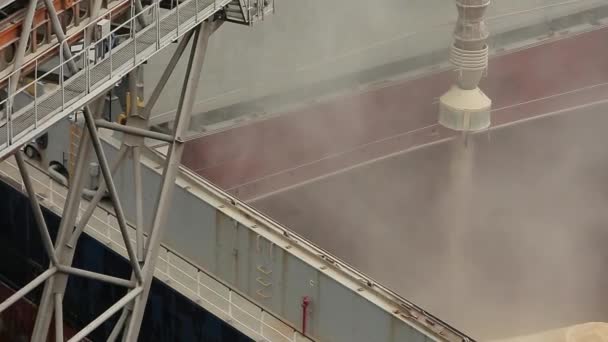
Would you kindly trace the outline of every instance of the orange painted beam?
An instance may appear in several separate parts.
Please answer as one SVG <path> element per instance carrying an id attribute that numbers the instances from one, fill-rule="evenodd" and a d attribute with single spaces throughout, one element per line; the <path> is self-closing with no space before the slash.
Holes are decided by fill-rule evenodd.
<path id="1" fill-rule="evenodd" d="M 21 10 L 4 20 L 4 24 L 0 24 L 2 27 L 0 30 L 0 50 L 18 40 L 21 33 L 24 17 L 24 10 Z M 46 7 L 37 8 L 34 18 L 33 27 L 34 29 L 42 25 L 46 24 L 48 20 Z M 66 10 L 81 2 L 81 0 L 64 1 L 62 0 L 55 0 L 54 3 L 55 8 L 58 13 L 62 13 Z"/>
<path id="2" fill-rule="evenodd" d="M 58 50 L 58 44 L 55 44 L 47 48 L 46 51 L 39 53 L 39 56 L 34 59 L 25 62 L 22 74 L 24 76 L 35 69 L 35 61 L 37 60 L 39 65 L 43 63 L 59 53 Z M 129 1 L 125 1 L 111 8 L 111 10 L 100 17 L 106 17 L 110 12 L 112 17 L 116 17 L 129 8 Z M 35 21 L 35 26 L 45 25 L 48 21 L 46 8 L 44 8 L 37 12 L 35 16 L 40 16 L 43 18 L 39 21 Z M 69 44 L 76 42 L 82 38 L 83 31 L 81 30 L 71 35 L 67 38 Z M 7 80 L 5 76 L 0 82 L 0 87 L 4 86 Z M 61 6 L 62 0 L 55 0 L 55 6 Z M 72 6 L 83 1 L 81 0 L 72 0 Z M 16 32 L 18 41 L 19 37 L 20 31 Z M 71 7 L 67 6 L 68 7 L 59 7 L 62 8 L 68 9 Z M 2 29 L 0 29 L 0 38 L 2 35 Z M 12 18 L 8 18 L 4 21 L 10 20 Z M 0 45 L 0 52 L 3 46 Z"/>

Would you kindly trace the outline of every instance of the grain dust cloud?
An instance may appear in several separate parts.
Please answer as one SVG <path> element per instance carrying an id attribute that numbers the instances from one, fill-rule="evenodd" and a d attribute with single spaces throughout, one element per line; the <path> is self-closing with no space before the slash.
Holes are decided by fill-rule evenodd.
<path id="1" fill-rule="evenodd" d="M 470 135 L 465 145 L 461 137 L 431 144 L 358 166 L 257 200 L 251 203 L 299 234 L 466 333 L 481 340 L 505 338 L 594 321 L 608 321 L 608 308 L 603 301 L 608 284 L 605 268 L 608 252 L 605 247 L 608 235 L 608 156 L 604 127 L 608 127 L 607 105 L 595 105 L 562 114 Z M 263 154 L 256 148 L 272 137 L 286 146 L 305 146 L 322 156 L 343 152 L 344 147 L 381 126 L 369 119 L 387 120 L 383 109 L 396 107 L 381 102 L 391 90 L 387 89 L 373 105 L 353 97 L 314 106 L 312 110 L 285 120 L 275 136 L 235 136 L 229 157 L 244 160 L 233 172 L 252 173 L 254 156 L 269 160 L 254 160 L 258 164 L 278 160 L 285 165 L 309 163 L 309 154 Z M 498 108 L 521 105 L 538 99 L 589 86 L 581 73 L 566 75 L 567 67 L 546 62 L 552 57 L 550 48 L 547 56 L 506 64 L 512 69 L 490 69 L 487 77 L 501 77 L 502 82 L 489 84 L 484 90 Z M 411 102 L 400 107 L 401 116 L 389 117 L 394 127 L 406 123 L 411 130 L 436 123 L 436 111 L 429 112 L 430 105 L 450 84 L 443 79 L 431 92 L 418 94 L 420 103 Z M 307 121 L 313 114 L 337 111 L 340 107 L 352 121 Z M 319 56 L 335 48 L 335 35 L 319 42 Z M 427 47 L 432 51 L 449 39 L 449 29 Z M 404 49 L 415 52 L 417 40 L 404 41 Z M 507 2 L 496 1 L 500 11 L 493 13 L 504 15 Z M 493 45 L 527 37 L 502 37 Z M 526 24 L 534 18 L 528 13 L 518 23 Z M 574 103 L 562 99 L 561 108 L 574 107 Z M 542 85 L 556 85 L 553 93 L 547 93 Z M 516 13 L 531 2 L 517 2 L 521 8 L 510 9 Z M 375 20 L 369 30 L 381 30 Z M 554 8 L 550 15 L 564 15 Z M 352 58 L 351 66 L 362 60 Z M 602 75 L 605 67 L 593 74 Z M 401 133 L 387 130 L 387 135 Z"/>

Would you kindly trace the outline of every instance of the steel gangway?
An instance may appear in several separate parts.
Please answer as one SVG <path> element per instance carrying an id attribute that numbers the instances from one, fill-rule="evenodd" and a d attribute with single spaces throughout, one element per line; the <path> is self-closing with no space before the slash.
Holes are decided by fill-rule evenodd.
<path id="1" fill-rule="evenodd" d="M 4 79 L 8 85 L 8 93 L 5 99 L 0 102 L 1 113 L 0 130 L 0 160 L 13 153 L 19 148 L 42 133 L 55 123 L 77 110 L 109 90 L 127 74 L 206 20 L 221 14 L 223 20 L 251 25 L 274 10 L 274 2 L 266 0 L 187 0 L 177 1 L 168 9 L 161 7 L 161 2 L 155 1 L 137 14 L 132 8 L 133 15 L 108 33 L 87 44 L 86 39 L 82 50 L 66 57 L 64 45 L 74 40 L 69 37 L 62 42 L 58 49 L 58 61 L 49 70 L 38 76 L 42 62 L 36 59 L 27 64 L 35 64 L 34 79 L 19 87 L 11 87 L 10 82 L 15 82 L 12 76 L 26 69 L 25 65 L 15 70 Z M 53 78 L 58 78 L 58 85 L 53 89 L 42 92 L 40 85 Z M 92 34 L 98 21 L 94 21 L 85 26 L 80 33 L 85 37 Z M 32 99 L 28 103 L 20 108 L 15 105 L 19 97 Z M 235 18 L 233 13 L 235 8 L 241 9 L 242 14 Z M 112 22 L 111 11 L 108 18 L 101 18 Z M 70 72 L 75 64 L 77 69 L 75 73 Z M 11 93 L 10 88 L 18 89 Z M 147 24 L 140 28 L 142 22 Z M 126 30 L 129 34 L 123 37 Z"/>

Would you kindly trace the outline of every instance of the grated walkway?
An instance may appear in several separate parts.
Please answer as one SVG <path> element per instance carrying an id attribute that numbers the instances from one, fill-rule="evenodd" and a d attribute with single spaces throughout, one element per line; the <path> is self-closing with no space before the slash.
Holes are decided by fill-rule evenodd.
<path id="1" fill-rule="evenodd" d="M 111 48 L 104 59 L 96 63 L 86 61 L 84 57 L 76 61 L 80 70 L 64 81 L 62 86 L 33 100 L 30 104 L 13 113 L 8 124 L 4 118 L 0 128 L 0 160 L 11 154 L 18 148 L 42 133 L 53 124 L 105 92 L 126 74 L 164 48 L 177 38 L 189 31 L 219 11 L 232 0 L 188 0 L 166 13 L 158 20 L 153 20 L 143 29 L 117 46 Z M 68 74 L 67 64 L 63 62 L 64 73 Z M 153 5 L 151 10 L 158 10 Z M 10 126 L 12 132 L 7 131 Z"/>

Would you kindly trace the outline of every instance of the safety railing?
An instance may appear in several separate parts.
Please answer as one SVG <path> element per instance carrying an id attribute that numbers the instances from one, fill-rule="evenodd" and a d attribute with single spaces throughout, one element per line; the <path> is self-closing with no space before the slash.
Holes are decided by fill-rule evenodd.
<path id="1" fill-rule="evenodd" d="M 56 56 L 60 42 L 52 29 L 51 19 L 46 16 L 41 22 L 35 22 L 37 27 L 32 29 L 29 35 L 30 39 L 24 55 L 23 62 L 20 66 L 19 69 L 28 73 L 32 71 L 36 62 L 40 63 L 48 60 Z M 80 15 L 69 16 L 65 26 L 65 33 L 75 39 L 77 34 L 82 33 L 82 28 L 93 20 L 99 20 L 90 18 L 88 11 L 80 11 Z M 128 7 L 131 0 L 106 0 L 103 7 L 99 9 L 99 14 L 97 17 L 103 18 L 108 16 L 110 11 L 115 16 L 128 12 Z M 5 81 L 7 74 L 12 73 L 15 69 L 14 59 L 11 63 L 0 65 L 0 80 Z M 63 13 L 70 14 L 77 2 L 72 0 L 63 8 Z M 22 18 L 16 18 L 16 22 L 10 19 L 4 19 L 14 24 L 22 22 Z M 18 39 L 8 49 L 14 49 L 20 44 Z M 38 8 L 38 17 L 45 12 L 45 8 Z M 3 90 L 7 83 L 1 83 L 0 86 Z M 37 39 L 31 40 L 34 35 Z M 60 1 L 54 0 L 55 4 Z M 58 12 L 60 16 L 63 14 Z"/>
<path id="2" fill-rule="evenodd" d="M 288 341 L 293 342 L 309 340 L 298 331 L 230 287 L 221 282 L 201 268 L 181 256 L 165 246 L 161 246 L 155 276 L 179 292 L 210 312 L 222 318 L 248 335 L 255 335 L 271 341 Z M 110 212 L 98 207 L 85 229 L 87 233 L 109 246 L 124 257 L 127 253 L 115 216 Z M 42 204 L 61 216 L 67 193 L 67 188 L 35 168 L 30 166 L 32 182 L 36 192 L 46 198 Z M 0 164 L 0 175 L 21 186 L 21 191 L 25 193 L 25 187 L 19 173 L 17 165 L 9 158 Z M 129 234 L 131 239 L 135 244 L 135 227 L 129 226 Z M 79 216 L 85 212 L 88 202 L 83 201 L 79 209 Z"/>
<path id="3" fill-rule="evenodd" d="M 274 13 L 275 9 L 275 4 L 274 0 L 245 0 L 246 18 L 245 18 L 251 26 L 258 21 L 263 21 L 266 15 L 270 13 Z"/>
<path id="4" fill-rule="evenodd" d="M 1 152 L 10 146 L 22 144 L 44 129 L 50 124 L 49 119 L 64 116 L 96 97 L 127 73 L 138 65 L 223 8 L 231 0 L 188 0 L 177 3 L 174 9 L 161 11 L 159 2 L 155 2 L 138 13 L 134 13 L 136 7 L 131 4 L 132 16 L 121 24 L 103 35 L 95 35 L 101 20 L 112 21 L 111 13 L 88 24 L 78 32 L 64 40 L 60 45 L 57 65 L 53 66 L 42 75 L 37 75 L 42 62 L 35 59 L 35 78 L 11 92 L 15 76 L 26 68 L 16 70 L 7 76 L 9 93 L 6 99 L 0 102 L 0 106 L 3 110 L 0 123 L 0 158 L 6 154 Z M 80 51 L 72 53 L 69 46 L 76 34 L 85 37 Z M 57 89 L 39 95 L 37 84 L 57 83 Z M 17 97 L 33 98 L 31 102 L 20 108 L 15 107 Z M 128 38 L 116 42 L 117 34 L 128 29 Z"/>

